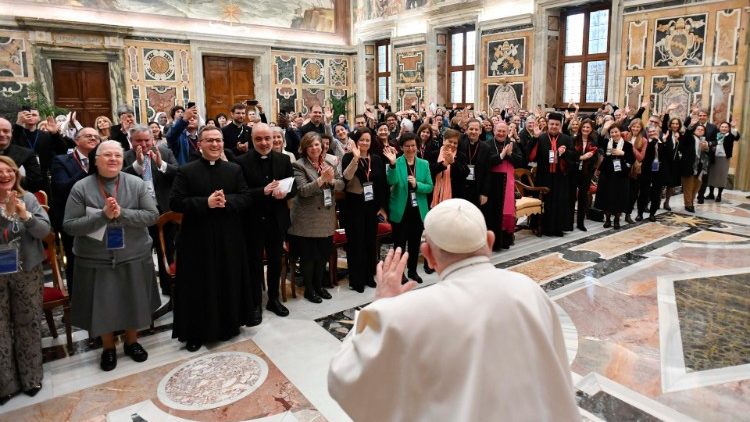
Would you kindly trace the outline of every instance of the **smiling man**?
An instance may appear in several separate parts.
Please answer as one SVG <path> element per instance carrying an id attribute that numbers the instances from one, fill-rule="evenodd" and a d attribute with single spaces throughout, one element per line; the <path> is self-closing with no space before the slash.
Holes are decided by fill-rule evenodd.
<path id="1" fill-rule="evenodd" d="M 33 150 L 24 147 L 11 142 L 13 133 L 12 124 L 6 119 L 0 117 L 0 155 L 4 155 L 12 158 L 18 167 L 22 174 L 25 174 L 21 181 L 21 187 L 28 191 L 35 192 L 43 188 L 43 181 L 42 172 L 39 163 Z"/>

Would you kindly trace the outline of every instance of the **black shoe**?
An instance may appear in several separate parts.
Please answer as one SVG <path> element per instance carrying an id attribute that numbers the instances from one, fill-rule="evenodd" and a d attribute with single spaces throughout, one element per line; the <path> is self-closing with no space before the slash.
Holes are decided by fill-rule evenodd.
<path id="1" fill-rule="evenodd" d="M 604 223 L 603 227 L 606 228 L 610 228 L 612 225 L 610 220 L 608 220 Z"/>
<path id="2" fill-rule="evenodd" d="M 687 206 L 685 207 L 686 211 L 693 213 L 695 213 L 695 209 L 694 206 Z"/>
<path id="3" fill-rule="evenodd" d="M 663 209 L 667 211 L 671 211 L 672 210 L 670 206 L 669 207 L 669 202 L 667 201 L 665 201 L 663 207 Z"/>
<path id="4" fill-rule="evenodd" d="M 7 394 L 9 395 L 1 396 L 0 397 L 0 406 L 4 405 L 5 404 L 16 395 L 14 394 Z"/>
<path id="5" fill-rule="evenodd" d="M 415 272 L 408 274 L 408 279 L 416 281 L 418 284 L 422 284 L 423 282 L 422 278 Z"/>
<path id="6" fill-rule="evenodd" d="M 697 203 L 700 204 L 704 204 L 704 198 L 702 197 L 698 197 L 697 199 Z"/>
<path id="7" fill-rule="evenodd" d="M 577 228 L 581 231 L 586 232 L 587 230 L 587 228 L 583 225 L 585 224 L 581 223 L 577 225 Z"/>
<path id="8" fill-rule="evenodd" d="M 427 274 L 431 274 L 435 272 L 435 270 L 429 267 L 429 265 L 427 261 L 425 259 L 423 266 L 424 272 Z"/>
<path id="9" fill-rule="evenodd" d="M 722 202 L 722 200 L 721 195 L 718 195 L 715 200 L 715 202 Z"/>
<path id="10" fill-rule="evenodd" d="M 249 320 L 247 325 L 248 327 L 252 327 L 260 325 L 262 322 L 262 309 L 258 306 L 251 310 Z"/>
<path id="11" fill-rule="evenodd" d="M 648 218 L 649 221 L 652 222 L 656 222 L 656 218 L 654 214 L 651 214 Z"/>
<path id="12" fill-rule="evenodd" d="M 709 195 L 705 196 L 704 200 L 705 199 L 707 200 L 714 199 L 715 199 L 715 197 L 713 193 L 709 193 Z"/>
<path id="13" fill-rule="evenodd" d="M 639 222 L 643 220 L 643 215 L 642 213 L 638 213 L 635 219 L 635 221 Z"/>
<path id="14" fill-rule="evenodd" d="M 190 352 L 195 352 L 201 348 L 202 347 L 202 343 L 197 341 L 188 341 L 186 344 L 186 350 Z"/>
<path id="15" fill-rule="evenodd" d="M 620 228 L 620 223 L 619 219 L 615 219 L 614 222 L 613 227 L 615 230 L 619 230 Z"/>
<path id="16" fill-rule="evenodd" d="M 332 298 L 331 294 L 324 288 L 321 288 L 316 290 L 316 294 L 322 298 L 323 299 L 327 299 L 327 300 Z"/>
<path id="17" fill-rule="evenodd" d="M 350 285 L 349 287 L 350 289 L 359 293 L 364 293 L 364 286 L 354 286 Z"/>
<path id="18" fill-rule="evenodd" d="M 366 286 L 372 288 L 376 288 L 377 286 L 376 282 L 373 280 L 369 280 L 366 282 Z"/>
<path id="19" fill-rule="evenodd" d="M 289 310 L 280 302 L 278 298 L 269 299 L 267 304 L 266 309 L 272 312 L 281 317 L 285 317 L 289 315 Z"/>
<path id="20" fill-rule="evenodd" d="M 634 222 L 629 213 L 625 217 L 625 221 L 629 224 L 634 224 Z"/>
<path id="21" fill-rule="evenodd" d="M 314 303 L 318 304 L 322 302 L 322 298 L 316 294 L 312 293 L 314 294 L 305 294 L 305 298 L 311 302 Z"/>
<path id="22" fill-rule="evenodd" d="M 104 349 L 101 356 L 100 367 L 103 371 L 110 371 L 116 368 L 117 364 L 117 358 L 116 349 Z"/>
<path id="23" fill-rule="evenodd" d="M 137 362 L 143 362 L 147 360 L 148 354 L 142 346 L 137 342 L 130 344 L 124 344 L 124 351 L 126 355 L 130 356 L 133 361 Z"/>
<path id="24" fill-rule="evenodd" d="M 42 388 L 42 384 L 41 383 L 31 388 L 24 391 L 24 395 L 25 394 L 30 397 L 34 397 Z"/>

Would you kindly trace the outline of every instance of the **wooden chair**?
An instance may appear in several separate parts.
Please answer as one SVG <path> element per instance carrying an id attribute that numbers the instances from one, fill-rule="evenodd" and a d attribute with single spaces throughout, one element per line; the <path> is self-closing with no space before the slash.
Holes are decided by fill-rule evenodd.
<path id="1" fill-rule="evenodd" d="M 298 256 L 295 256 L 289 241 L 284 241 L 284 252 L 282 258 L 282 264 L 280 285 L 281 291 L 282 302 L 287 302 L 287 290 L 286 283 L 289 282 L 291 294 L 292 298 L 297 298 L 297 287 L 294 280 L 296 272 L 297 262 Z M 287 275 L 292 275 L 288 280 Z"/>
<path id="2" fill-rule="evenodd" d="M 549 187 L 535 187 L 533 180 L 532 173 L 528 170 L 524 168 L 515 169 L 515 188 L 520 196 L 516 201 L 516 211 L 515 216 L 517 220 L 521 217 L 530 217 L 536 214 L 537 224 L 534 229 L 529 223 L 528 227 L 538 236 L 542 236 L 542 217 L 544 210 L 544 204 L 543 202 L 544 196 L 550 192 Z"/>
<path id="3" fill-rule="evenodd" d="M 161 256 L 158 258 L 161 259 L 168 277 L 169 288 L 170 292 L 170 297 L 169 301 L 154 312 L 152 316 L 152 321 L 151 328 L 154 328 L 153 321 L 173 310 L 174 291 L 176 272 L 176 262 L 169 263 L 169 258 L 166 253 L 167 249 L 167 245 L 165 237 L 165 227 L 171 224 L 177 225 L 179 227 L 182 223 L 183 214 L 175 212 L 170 211 L 161 214 L 156 224 L 158 235 L 158 239 L 161 250 Z"/>
<path id="4" fill-rule="evenodd" d="M 48 197 L 46 193 L 46 192 L 40 190 L 40 191 L 35 192 L 34 194 L 38 201 L 40 205 L 44 207 L 48 207 L 49 203 L 48 202 Z"/>
<path id="5" fill-rule="evenodd" d="M 329 257 L 329 279 L 330 287 L 338 286 L 337 277 L 338 253 L 338 248 L 345 248 L 347 244 L 347 239 L 346 234 L 341 228 L 339 216 L 338 210 L 336 213 L 336 230 L 333 235 L 333 245 L 331 253 Z"/>
<path id="6" fill-rule="evenodd" d="M 57 338 L 58 336 L 54 320 L 52 316 L 52 310 L 58 307 L 63 307 L 63 320 L 65 325 L 67 345 L 69 353 L 73 354 L 72 332 L 70 310 L 70 299 L 67 291 L 63 284 L 60 266 L 57 257 L 57 236 L 55 232 L 51 231 L 43 240 L 45 248 L 46 256 L 46 261 L 50 264 L 52 275 L 53 287 L 44 287 L 43 292 L 43 309 L 47 323 L 53 338 Z"/>

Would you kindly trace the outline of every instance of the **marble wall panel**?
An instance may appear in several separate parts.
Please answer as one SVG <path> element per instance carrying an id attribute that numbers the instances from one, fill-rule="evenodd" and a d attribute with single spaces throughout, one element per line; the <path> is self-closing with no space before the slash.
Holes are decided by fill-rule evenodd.
<path id="1" fill-rule="evenodd" d="M 129 71 L 129 79 L 135 81 L 139 80 L 138 49 L 134 46 L 130 46 L 125 49 L 126 59 L 128 63 L 127 67 Z"/>
<path id="2" fill-rule="evenodd" d="M 8 36 L 4 36 L 0 32 L 0 76 L 5 77 L 17 77 L 24 78 L 29 76 L 27 44 L 26 40 L 22 38 L 15 38 Z"/>
<path id="3" fill-rule="evenodd" d="M 629 22 L 628 31 L 626 63 L 626 69 L 630 70 L 639 69 L 644 69 L 646 58 L 646 46 L 648 31 L 648 21 L 646 20 Z"/>
<path id="4" fill-rule="evenodd" d="M 306 115 L 310 111 L 313 106 L 318 105 L 325 106 L 326 93 L 325 89 L 315 88 L 302 88 L 302 107 L 301 112 Z"/>
<path id="5" fill-rule="evenodd" d="M 396 79 L 396 84 L 419 84 L 424 82 L 424 50 L 416 50 L 408 52 L 398 52 L 396 55 L 396 62 L 397 66 Z"/>
<path id="6" fill-rule="evenodd" d="M 509 39 L 488 42 L 487 46 L 487 53 L 486 74 L 488 77 L 501 76 L 523 76 L 526 71 L 525 59 L 526 53 L 526 37 Z"/>
<path id="7" fill-rule="evenodd" d="M 397 93 L 397 104 L 398 110 L 402 110 L 421 103 L 424 98 L 424 88 L 420 86 L 421 87 L 398 88 Z"/>
<path id="8" fill-rule="evenodd" d="M 14 122 L 18 107 L 15 95 L 19 94 L 26 96 L 28 86 L 34 79 L 33 58 L 31 46 L 26 32 L 0 29 L 0 116 L 6 116 Z"/>
<path id="9" fill-rule="evenodd" d="M 730 116 L 732 112 L 735 92 L 735 74 L 723 72 L 716 74 L 712 74 L 709 94 L 710 112 L 710 120 L 716 124 L 726 121 L 730 121 Z"/>
<path id="10" fill-rule="evenodd" d="M 435 100 L 437 104 L 446 104 L 449 97 L 447 81 L 447 49 L 440 47 L 436 53 L 437 73 L 437 87 Z M 444 33 L 442 37 L 445 37 Z"/>
<path id="11" fill-rule="evenodd" d="M 700 66 L 704 64 L 704 57 L 707 19 L 708 15 L 704 13 L 687 16 L 682 16 L 670 18 L 656 19 L 654 36 L 653 67 L 694 66 Z"/>
<path id="12" fill-rule="evenodd" d="M 703 75 L 688 75 L 680 78 L 672 78 L 668 76 L 656 76 L 652 78 L 652 83 L 651 90 L 654 96 L 654 106 L 656 110 L 664 110 L 669 104 L 674 103 L 678 104 L 678 108 L 672 114 L 672 116 L 679 117 L 684 120 L 687 116 L 692 106 L 699 102 L 702 91 L 702 87 Z"/>
<path id="13" fill-rule="evenodd" d="M 506 105 L 510 105 L 514 113 L 523 108 L 524 100 L 524 82 L 489 84 L 487 86 L 488 103 L 490 109 L 500 108 L 502 110 L 506 109 Z"/>
<path id="14" fill-rule="evenodd" d="M 738 9 L 720 10 L 716 12 L 714 48 L 714 58 L 713 63 L 715 66 L 726 65 L 733 65 L 737 63 L 737 54 L 740 41 L 740 27 L 742 10 Z"/>
<path id="15" fill-rule="evenodd" d="M 365 101 L 372 103 L 377 101 L 376 89 L 375 70 L 376 63 L 374 57 L 374 56 L 365 58 L 365 72 L 366 94 Z"/>
<path id="16" fill-rule="evenodd" d="M 277 55 L 274 58 L 274 66 L 275 84 L 296 84 L 296 74 L 297 58 L 293 56 Z"/>
<path id="17" fill-rule="evenodd" d="M 557 100 L 558 87 L 557 86 L 559 66 L 558 56 L 560 40 L 558 36 L 548 36 L 548 45 L 547 50 L 548 54 L 547 75 L 546 74 L 547 81 L 545 95 L 545 103 L 550 104 L 554 104 Z M 530 104 L 527 108 L 531 108 Z"/>
<path id="18" fill-rule="evenodd" d="M 348 61 L 345 59 L 329 59 L 329 77 L 330 85 L 339 87 L 348 85 Z"/>
<path id="19" fill-rule="evenodd" d="M 293 87 L 277 87 L 276 90 L 276 109 L 281 112 L 288 111 L 292 111 L 297 109 L 297 89 Z"/>
<path id="20" fill-rule="evenodd" d="M 176 73 L 175 52 L 174 50 L 144 48 L 142 52 L 143 54 L 143 68 L 145 81 L 176 81 Z"/>
<path id="21" fill-rule="evenodd" d="M 302 82 L 305 84 L 309 84 L 322 85 L 326 83 L 325 66 L 325 59 L 317 58 L 302 58 Z"/>
<path id="22" fill-rule="evenodd" d="M 148 86 L 146 89 L 146 104 L 147 120 L 152 120 L 157 112 L 160 111 L 168 110 L 177 103 L 177 88 L 173 86 L 172 87 L 166 86 Z"/>
<path id="23" fill-rule="evenodd" d="M 644 90 L 644 78 L 639 76 L 634 76 L 627 79 L 625 89 L 625 105 L 630 107 L 632 109 L 637 109 L 640 105 L 643 100 Z"/>

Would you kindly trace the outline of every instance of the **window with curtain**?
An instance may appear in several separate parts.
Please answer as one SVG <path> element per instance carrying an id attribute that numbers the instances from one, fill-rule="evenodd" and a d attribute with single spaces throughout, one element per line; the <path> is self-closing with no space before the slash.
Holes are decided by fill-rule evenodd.
<path id="1" fill-rule="evenodd" d="M 450 34 L 450 40 L 448 48 L 448 88 L 450 103 L 454 103 L 461 107 L 472 105 L 475 101 L 475 62 L 476 40 L 476 32 L 473 27 L 463 27 L 452 30 Z"/>
<path id="2" fill-rule="evenodd" d="M 391 47 L 390 40 L 384 40 L 376 43 L 376 67 L 377 102 L 384 105 L 390 101 L 392 90 L 391 67 Z"/>
<path id="3" fill-rule="evenodd" d="M 582 108 L 596 107 L 606 100 L 610 17 L 609 4 L 599 4 L 592 6 L 567 10 L 561 16 L 562 24 L 560 50 L 560 73 L 558 105 L 563 106 L 571 102 L 580 104 Z"/>

